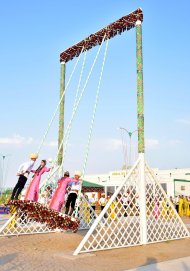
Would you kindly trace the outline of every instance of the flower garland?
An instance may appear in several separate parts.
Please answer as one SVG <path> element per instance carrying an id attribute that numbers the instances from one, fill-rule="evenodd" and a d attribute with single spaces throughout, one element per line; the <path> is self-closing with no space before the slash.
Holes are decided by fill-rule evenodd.
<path id="1" fill-rule="evenodd" d="M 63 230 L 67 230 L 69 229 L 75 232 L 77 231 L 80 223 L 80 220 L 76 218 L 63 214 L 62 214 L 43 205 L 37 202 L 35 202 L 24 200 L 12 200 L 10 201 L 9 201 L 8 205 L 16 207 L 18 216 L 23 216 L 21 215 L 26 214 L 28 217 L 37 222 L 44 223 L 51 229 L 53 229 L 53 230 L 57 228 Z"/>

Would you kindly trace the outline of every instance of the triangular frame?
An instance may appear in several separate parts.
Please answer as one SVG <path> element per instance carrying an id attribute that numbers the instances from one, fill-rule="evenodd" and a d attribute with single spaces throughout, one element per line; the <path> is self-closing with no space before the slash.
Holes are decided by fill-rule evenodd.
<path id="1" fill-rule="evenodd" d="M 152 243 L 185 238 L 189 237 L 189 233 L 186 227 L 174 208 L 173 204 L 169 201 L 168 197 L 158 181 L 156 177 L 144 159 L 144 154 L 139 154 L 139 157 L 136 162 L 127 175 L 125 180 L 119 186 L 107 204 L 81 242 L 74 252 L 74 255 L 81 253 L 125 247 Z M 118 208 L 118 199 L 129 189 L 136 192 L 131 193 L 131 203 L 128 208 L 128 213 L 125 218 L 122 203 Z M 139 205 L 133 202 L 137 201 L 137 196 L 139 196 Z M 113 204 L 117 207 L 113 207 L 111 215 L 110 213 Z M 149 204 L 150 198 L 151 196 L 151 204 Z M 166 206 L 168 206 L 168 210 L 166 210 Z"/>

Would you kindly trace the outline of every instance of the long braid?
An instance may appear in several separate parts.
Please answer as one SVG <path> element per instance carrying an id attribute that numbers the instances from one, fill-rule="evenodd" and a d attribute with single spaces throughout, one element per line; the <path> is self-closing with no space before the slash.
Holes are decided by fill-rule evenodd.
<path id="1" fill-rule="evenodd" d="M 46 166 L 46 160 L 41 160 L 45 163 L 44 164 L 42 167 L 41 165 L 36 169 L 35 174 L 35 175 L 39 175 L 40 171 Z"/>

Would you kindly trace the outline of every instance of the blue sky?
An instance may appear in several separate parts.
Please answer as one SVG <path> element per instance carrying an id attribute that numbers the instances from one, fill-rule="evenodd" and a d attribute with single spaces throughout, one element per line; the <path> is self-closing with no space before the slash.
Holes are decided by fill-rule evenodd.
<path id="1" fill-rule="evenodd" d="M 181 1 L 144 1 L 137 0 L 125 1 L 118 0 L 70 1 L 13 1 L 1 1 L 0 12 L 0 31 L 1 35 L 0 66 L 0 92 L 1 96 L 0 117 L 1 128 L 0 139 L 0 154 L 10 154 L 5 161 L 5 165 L 8 169 L 6 176 L 6 186 L 12 186 L 16 181 L 15 174 L 20 163 L 27 160 L 28 154 L 36 150 L 58 102 L 59 96 L 59 79 L 60 71 L 59 56 L 60 52 L 87 36 L 139 7 L 144 10 L 143 35 L 144 79 L 145 105 L 145 120 L 146 158 L 152 167 L 166 168 L 189 167 L 189 152 L 190 148 L 189 135 L 190 131 L 189 90 L 189 71 L 190 49 L 189 12 L 190 4 L 189 0 Z M 130 130 L 135 130 L 137 125 L 136 110 L 136 75 L 135 52 L 135 29 L 110 40 L 101 88 L 101 92 L 86 171 L 88 173 L 101 173 L 121 168 L 123 163 L 123 157 L 120 131 L 116 128 L 122 126 Z M 82 168 L 96 88 L 105 46 L 104 45 L 85 95 L 74 122 L 65 163 L 65 168 L 71 171 Z M 56 147 L 58 120 L 56 118 L 40 155 L 40 159 L 54 157 L 56 153 Z M 66 124 L 68 122 L 71 111 L 82 60 L 81 58 L 73 80 L 66 95 Z M 98 47 L 89 52 L 85 69 L 84 78 L 87 73 L 97 51 Z M 135 159 L 137 150 L 136 143 L 137 139 L 135 133 L 132 142 L 132 160 Z M 67 65 L 67 80 L 76 60 L 74 60 Z"/>

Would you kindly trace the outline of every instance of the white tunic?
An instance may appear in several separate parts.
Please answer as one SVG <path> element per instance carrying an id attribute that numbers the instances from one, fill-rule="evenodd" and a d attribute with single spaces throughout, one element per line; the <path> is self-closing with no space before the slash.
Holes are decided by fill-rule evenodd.
<path id="1" fill-rule="evenodd" d="M 99 199 L 99 203 L 101 206 L 105 206 L 106 204 L 106 199 L 102 197 Z"/>
<path id="2" fill-rule="evenodd" d="M 95 206 L 96 204 L 96 199 L 92 197 L 92 199 L 91 197 L 89 201 L 92 206 Z"/>
<path id="3" fill-rule="evenodd" d="M 32 169 L 34 165 L 35 161 L 31 161 L 33 160 L 26 162 L 20 165 L 18 170 L 18 174 L 21 174 L 25 176 L 26 177 L 28 177 L 28 173 L 27 172 L 31 173 L 30 172 Z"/>
<path id="4" fill-rule="evenodd" d="M 76 193 L 77 194 L 80 189 L 81 186 L 79 182 L 74 183 L 74 181 L 71 186 L 71 190 L 70 190 L 69 194 L 72 193 Z M 78 191 L 75 191 L 76 190 Z"/>

